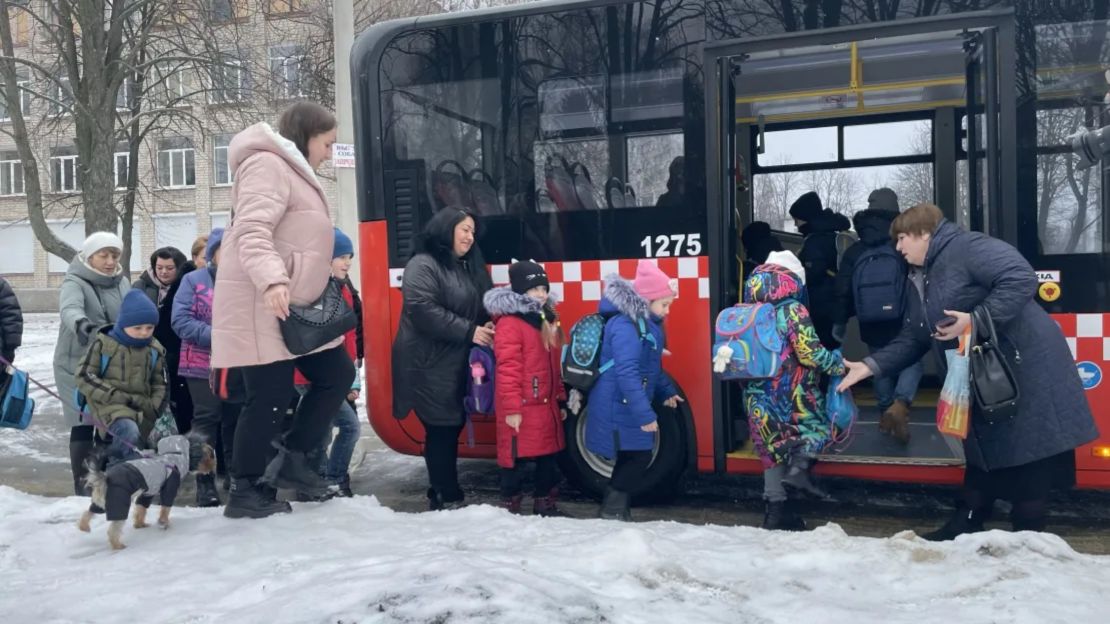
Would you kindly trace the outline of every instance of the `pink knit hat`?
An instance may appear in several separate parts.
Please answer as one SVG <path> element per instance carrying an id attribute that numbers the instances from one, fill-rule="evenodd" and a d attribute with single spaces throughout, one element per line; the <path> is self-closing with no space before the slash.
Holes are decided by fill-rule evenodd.
<path id="1" fill-rule="evenodd" d="M 636 277 L 633 283 L 634 290 L 648 302 L 677 295 L 672 287 L 670 278 L 655 264 L 648 260 L 640 260 L 637 267 Z"/>

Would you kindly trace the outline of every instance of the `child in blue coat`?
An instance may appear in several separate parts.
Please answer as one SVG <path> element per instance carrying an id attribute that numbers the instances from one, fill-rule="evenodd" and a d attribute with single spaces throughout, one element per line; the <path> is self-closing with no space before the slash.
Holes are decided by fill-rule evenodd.
<path id="1" fill-rule="evenodd" d="M 661 360 L 665 344 L 662 322 L 668 314 L 676 295 L 668 276 L 649 260 L 640 260 L 634 282 L 630 282 L 617 275 L 607 276 L 604 296 L 599 306 L 599 313 L 607 318 L 601 350 L 601 363 L 613 363 L 599 378 L 589 394 L 589 417 L 586 424 L 586 446 L 591 452 L 616 461 L 599 514 L 600 518 L 630 520 L 630 493 L 638 488 L 651 461 L 652 449 L 659 429 L 652 403 L 657 402 L 673 408 L 682 400 L 673 384 L 663 373 Z"/>

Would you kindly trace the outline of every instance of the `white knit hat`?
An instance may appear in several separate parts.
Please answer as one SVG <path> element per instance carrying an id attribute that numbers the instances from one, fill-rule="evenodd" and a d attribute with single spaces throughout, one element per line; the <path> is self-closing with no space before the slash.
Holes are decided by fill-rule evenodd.
<path id="1" fill-rule="evenodd" d="M 117 249 L 122 253 L 124 246 L 122 239 L 116 234 L 109 232 L 95 232 L 88 236 L 82 246 L 82 257 L 86 260 L 101 250 L 107 248 Z"/>
<path id="2" fill-rule="evenodd" d="M 780 266 L 794 273 L 798 278 L 803 286 L 805 285 L 805 273 L 803 265 L 793 252 L 787 250 L 785 251 L 774 251 L 769 254 L 765 263 L 768 264 Z"/>

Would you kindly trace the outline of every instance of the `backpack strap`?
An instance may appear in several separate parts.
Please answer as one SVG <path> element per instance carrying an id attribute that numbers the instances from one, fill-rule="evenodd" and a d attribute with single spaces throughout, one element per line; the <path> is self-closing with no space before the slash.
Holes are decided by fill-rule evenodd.
<path id="1" fill-rule="evenodd" d="M 657 342 L 653 334 L 647 328 L 645 319 L 642 317 L 637 317 L 636 325 L 641 342 L 650 342 L 653 349 L 657 350 L 658 346 Z M 607 362 L 603 363 L 599 368 L 599 375 L 614 367 L 615 361 L 611 359 Z"/>
<path id="2" fill-rule="evenodd" d="M 100 357 L 100 362 L 99 374 L 102 378 L 108 368 L 111 358 L 109 355 L 102 353 Z"/>

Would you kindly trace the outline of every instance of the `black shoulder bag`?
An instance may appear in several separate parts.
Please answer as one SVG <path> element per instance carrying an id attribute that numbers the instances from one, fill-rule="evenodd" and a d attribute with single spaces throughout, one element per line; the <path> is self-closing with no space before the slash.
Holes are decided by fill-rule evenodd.
<path id="1" fill-rule="evenodd" d="M 355 328 L 357 324 L 356 314 L 343 298 L 340 285 L 337 280 L 329 278 L 327 285 L 318 300 L 307 306 L 289 305 L 290 314 L 288 318 L 279 322 L 281 333 L 287 348 L 293 355 L 300 356 L 314 351 Z"/>
<path id="2" fill-rule="evenodd" d="M 981 305 L 972 312 L 971 346 L 969 350 L 970 385 L 975 404 L 987 422 L 992 424 L 996 421 L 1012 418 L 1017 412 L 1020 392 L 1015 375 L 1000 346 L 994 323 L 989 311 Z M 1020 364 L 1020 353 L 1015 349 L 1015 361 Z"/>

